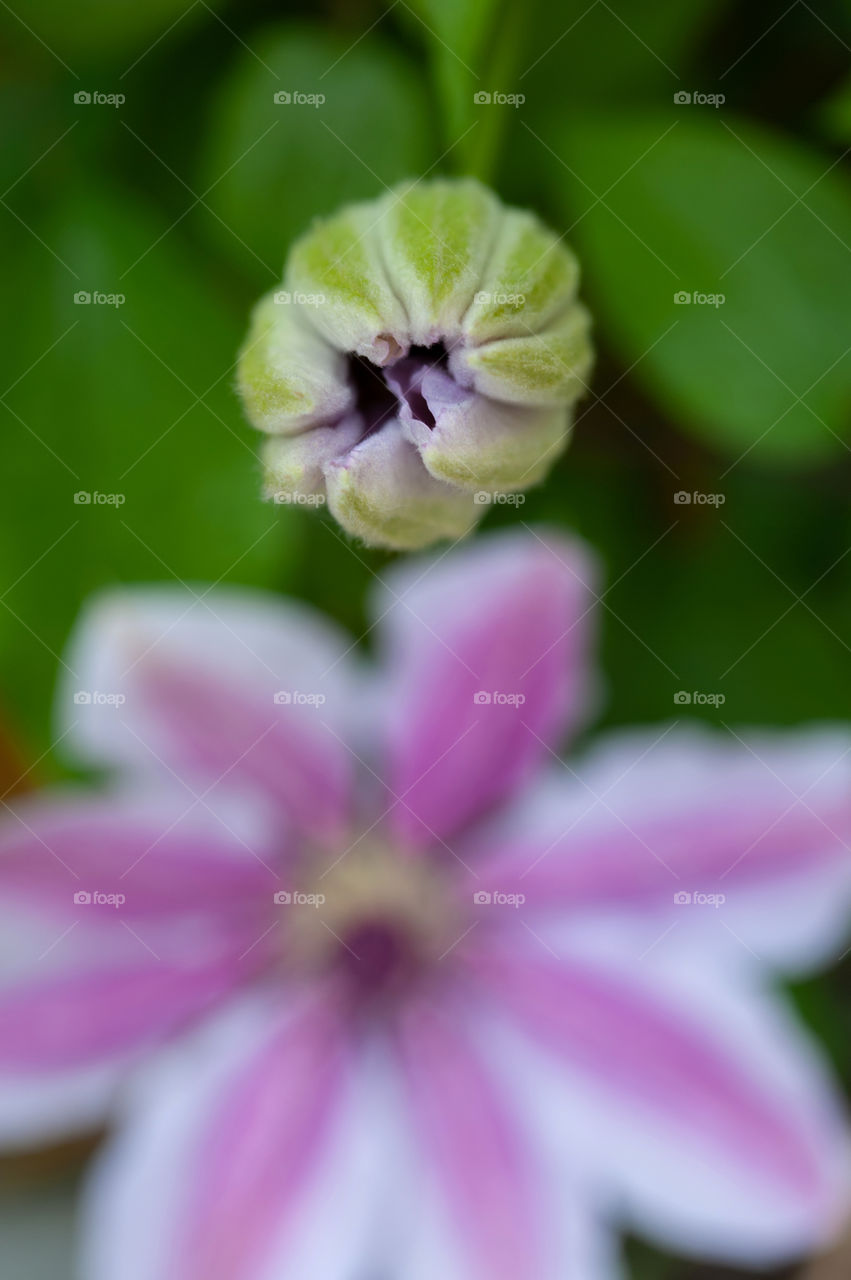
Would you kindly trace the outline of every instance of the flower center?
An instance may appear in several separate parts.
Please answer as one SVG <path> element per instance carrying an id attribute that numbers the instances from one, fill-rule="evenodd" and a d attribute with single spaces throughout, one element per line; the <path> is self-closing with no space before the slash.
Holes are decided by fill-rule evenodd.
<path id="1" fill-rule="evenodd" d="M 458 911 L 448 891 L 444 873 L 418 854 L 403 855 L 386 845 L 363 840 L 312 878 L 305 891 L 293 894 L 292 958 L 297 965 L 316 971 L 333 972 L 344 979 L 357 999 L 387 999 L 426 975 L 450 947 L 463 928 L 458 926 Z"/>
<path id="2" fill-rule="evenodd" d="M 422 391 L 422 379 L 430 369 L 439 368 L 445 372 L 448 354 L 443 342 L 426 347 L 413 346 L 407 355 L 382 369 L 363 357 L 353 355 L 349 357 L 349 376 L 356 390 L 356 406 L 366 425 L 365 435 L 374 433 L 386 422 L 401 414 L 409 415 L 429 428 L 435 427 L 435 418 Z"/>
<path id="3" fill-rule="evenodd" d="M 363 920 L 353 926 L 341 941 L 341 949 L 337 954 L 337 964 L 348 976 L 355 987 L 364 992 L 385 992 L 406 983 L 416 967 L 416 957 L 408 937 L 395 925 L 386 920 Z"/>

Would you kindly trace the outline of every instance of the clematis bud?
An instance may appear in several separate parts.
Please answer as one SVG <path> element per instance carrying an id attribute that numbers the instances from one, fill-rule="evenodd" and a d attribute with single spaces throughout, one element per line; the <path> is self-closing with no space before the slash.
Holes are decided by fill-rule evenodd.
<path id="1" fill-rule="evenodd" d="M 342 527 L 368 544 L 408 549 L 469 532 L 484 509 L 480 494 L 522 490 L 541 480 L 569 439 L 572 406 L 585 387 L 592 363 L 588 314 L 577 298 L 579 268 L 573 253 L 531 213 L 504 207 L 492 192 L 472 179 L 409 182 L 375 201 L 349 206 L 310 229 L 291 249 L 282 290 L 259 301 L 239 363 L 238 385 L 249 421 L 271 437 L 264 450 L 266 496 L 327 502 Z"/>

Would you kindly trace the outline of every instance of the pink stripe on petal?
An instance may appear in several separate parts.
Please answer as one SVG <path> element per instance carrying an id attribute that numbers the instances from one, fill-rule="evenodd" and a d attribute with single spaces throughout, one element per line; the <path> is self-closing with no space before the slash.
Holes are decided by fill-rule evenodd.
<path id="1" fill-rule="evenodd" d="M 313 1171 L 341 1094 L 346 1062 L 345 1044 L 335 1009 L 316 1003 L 279 1028 L 229 1084 L 217 1110 L 210 1114 L 188 1182 L 188 1199 L 173 1277 L 177 1280 L 253 1280 L 296 1208 L 298 1195 Z"/>
<path id="2" fill-rule="evenodd" d="M 474 962 L 478 979 L 496 1001 L 508 1008 L 520 1027 L 572 1067 L 590 1073 L 596 1085 L 630 1103 L 653 1110 L 664 1120 L 681 1128 L 685 1139 L 706 1144 L 769 1182 L 804 1198 L 817 1198 L 823 1191 L 823 1178 L 814 1143 L 789 1108 L 767 1094 L 742 1063 L 736 1061 L 691 1018 L 655 1002 L 639 988 L 574 963 L 557 963 L 531 957 L 522 946 L 509 952 L 503 945 L 484 945 Z"/>
<path id="3" fill-rule="evenodd" d="M 207 783 L 226 787 L 247 786 L 256 789 L 304 829 L 326 838 L 338 837 L 346 820 L 352 775 L 351 758 L 342 743 L 323 725 L 321 708 L 277 703 L 270 688 L 264 701 L 260 695 L 227 683 L 225 676 L 166 662 L 157 656 L 141 662 L 137 679 L 149 713 L 155 717 L 158 738 L 150 743 L 183 781 L 201 776 Z"/>
<path id="4" fill-rule="evenodd" d="M 524 892 L 527 910 L 582 910 L 588 906 L 624 905 L 663 908 L 670 906 L 677 890 L 726 893 L 773 884 L 784 876 L 817 872 L 828 864 L 851 858 L 851 803 L 831 797 L 830 802 L 796 800 L 792 795 L 779 793 L 769 805 L 757 796 L 751 805 L 737 799 L 727 806 L 721 793 L 709 807 L 705 801 L 680 815 L 627 818 L 624 825 L 613 816 L 604 829 L 585 831 L 580 823 L 557 838 L 523 836 L 500 849 L 491 841 L 480 853 L 489 878 L 505 892 Z"/>
<path id="5" fill-rule="evenodd" d="M 266 905 L 277 882 L 265 863 L 275 852 L 264 848 L 256 859 L 223 827 L 177 822 L 188 806 L 184 800 L 174 812 L 164 812 L 159 816 L 143 813 L 141 804 L 126 810 L 119 801 L 104 800 L 60 806 L 31 804 L 22 810 L 21 820 L 7 822 L 0 837 L 0 887 L 4 895 L 14 895 L 41 909 L 71 914 L 88 922 L 97 915 L 115 919 L 115 908 L 90 901 L 83 917 L 75 900 L 76 894 L 123 895 L 122 916 L 129 919 L 189 912 L 211 912 L 232 918 Z"/>
<path id="6" fill-rule="evenodd" d="M 394 579 L 398 602 L 388 601 L 392 703 L 389 749 L 389 786 L 399 799 L 390 818 L 399 836 L 411 845 L 428 845 L 436 835 L 446 838 L 504 801 L 577 722 L 587 702 L 586 671 L 592 570 L 581 544 L 514 534 L 491 537 L 433 567 L 417 565 Z"/>
<path id="7" fill-rule="evenodd" d="M 228 965 L 192 970 L 171 967 L 152 960 L 148 967 L 113 971 L 82 972 L 71 977 L 57 977 L 0 991 L 0 1073 L 55 1071 L 92 1064 L 148 1048 L 174 1034 L 188 1022 L 229 994 L 242 978 L 238 968 Z"/>
<path id="8" fill-rule="evenodd" d="M 476 1280 L 516 1280 L 543 1274 L 541 1235 L 535 1205 L 534 1186 L 518 1134 L 484 1064 L 459 1027 L 453 1025 L 435 1009 L 422 1004 L 403 1015 L 398 1028 L 398 1047 L 418 1138 L 434 1164 L 449 1212 L 465 1245 Z"/>

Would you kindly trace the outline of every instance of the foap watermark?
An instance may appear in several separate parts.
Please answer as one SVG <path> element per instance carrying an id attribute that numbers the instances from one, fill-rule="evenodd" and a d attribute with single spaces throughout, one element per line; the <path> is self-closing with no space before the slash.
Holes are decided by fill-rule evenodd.
<path id="1" fill-rule="evenodd" d="M 520 506 L 525 503 L 525 493 L 508 493 L 500 491 L 475 491 L 474 496 L 474 503 L 478 505 L 507 505 Z"/>
<path id="2" fill-rule="evenodd" d="M 106 893 L 95 890 L 76 890 L 73 895 L 73 901 L 75 905 L 111 906 L 117 909 L 126 903 L 126 895 L 119 893 Z"/>
<path id="3" fill-rule="evenodd" d="M 75 505 L 113 506 L 117 508 L 123 505 L 126 499 L 126 495 L 119 493 L 105 493 L 98 491 L 76 491 L 73 496 L 73 501 Z"/>
<path id="4" fill-rule="evenodd" d="M 675 105 L 686 105 L 709 106 L 717 109 L 725 103 L 727 97 L 722 93 L 705 93 L 701 91 L 681 91 L 673 93 L 673 101 Z"/>
<path id="5" fill-rule="evenodd" d="M 273 696 L 273 703 L 277 705 L 320 706 L 326 702 L 326 695 L 322 693 L 314 693 L 295 690 L 279 690 Z"/>
<path id="6" fill-rule="evenodd" d="M 273 492 L 272 497 L 273 502 L 280 505 L 297 505 L 318 507 L 326 504 L 326 495 L 322 493 L 309 493 L 294 491 L 285 491 L 281 490 Z"/>
<path id="7" fill-rule="evenodd" d="M 319 293 L 308 293 L 296 291 L 279 290 L 274 293 L 274 304 L 282 305 L 323 306 L 327 300 L 326 295 Z"/>
<path id="8" fill-rule="evenodd" d="M 722 493 L 710 493 L 699 491 L 676 491 L 673 496 L 674 505 L 702 505 L 719 507 L 726 502 L 726 495 Z"/>
<path id="9" fill-rule="evenodd" d="M 674 305 L 714 306 L 716 309 L 725 304 L 727 296 L 721 293 L 706 293 L 701 291 L 679 290 L 673 296 Z"/>
<path id="10" fill-rule="evenodd" d="M 678 706 L 686 705 L 709 706 L 718 708 L 724 705 L 727 697 L 722 693 L 707 693 L 700 691 L 690 691 L 680 690 L 673 695 L 673 703 Z"/>
<path id="11" fill-rule="evenodd" d="M 697 906 L 710 906 L 717 909 L 726 902 L 726 895 L 722 893 L 708 893 L 698 892 L 678 891 L 673 894 L 673 901 L 675 905 L 682 906 L 692 905 Z"/>
<path id="12" fill-rule="evenodd" d="M 119 707 L 125 704 L 126 698 L 124 694 L 118 693 L 110 693 L 99 691 L 79 690 L 73 696 L 74 705 L 90 705 Z"/>
<path id="13" fill-rule="evenodd" d="M 474 105 L 503 105 L 517 108 L 524 104 L 527 97 L 521 93 L 507 93 L 500 91 L 477 91 L 473 96 Z"/>
<path id="14" fill-rule="evenodd" d="M 274 901 L 275 905 L 294 906 L 309 906 L 317 908 L 325 904 L 327 898 L 321 893 L 308 893 L 297 891 L 282 890 L 274 892 Z"/>
<path id="15" fill-rule="evenodd" d="M 472 99 L 476 106 L 512 106 L 516 109 L 526 101 L 526 93 L 504 93 L 497 88 L 490 90 L 483 89 L 473 94 Z"/>
<path id="16" fill-rule="evenodd" d="M 513 893 L 498 891 L 477 890 L 473 895 L 473 904 L 477 906 L 487 905 L 510 906 L 516 909 L 523 905 L 526 901 L 526 896 L 521 893 Z"/>
<path id="17" fill-rule="evenodd" d="M 119 307 L 127 300 L 123 293 L 108 293 L 96 290 L 92 291 L 81 290 L 74 293 L 73 300 L 75 305 L 95 305 Z"/>
<path id="18" fill-rule="evenodd" d="M 318 108 L 326 103 L 326 94 L 296 90 L 280 90 L 273 93 L 273 100 L 276 105 L 310 106 Z"/>
<path id="19" fill-rule="evenodd" d="M 91 91 L 79 90 L 74 93 L 73 100 L 76 105 L 104 105 L 117 109 L 125 103 L 127 97 L 121 93 L 105 93 L 99 90 Z"/>
<path id="20" fill-rule="evenodd" d="M 526 695 L 520 692 L 509 692 L 480 690 L 475 693 L 473 699 L 474 705 L 499 705 L 519 707 L 526 703 Z"/>
<path id="21" fill-rule="evenodd" d="M 520 308 L 525 307 L 526 297 L 523 293 L 506 293 L 483 291 L 478 291 L 474 296 L 474 302 L 479 305 L 494 306 L 506 306 Z"/>

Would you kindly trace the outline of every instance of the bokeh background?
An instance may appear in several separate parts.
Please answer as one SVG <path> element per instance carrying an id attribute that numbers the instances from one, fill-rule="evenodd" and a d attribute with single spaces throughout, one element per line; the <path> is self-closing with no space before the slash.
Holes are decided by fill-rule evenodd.
<path id="1" fill-rule="evenodd" d="M 234 363 L 250 303 L 279 279 L 288 242 L 317 214 L 423 172 L 476 173 L 568 235 L 584 264 L 584 294 L 595 315 L 599 362 L 567 455 L 522 506 L 494 509 L 486 521 L 553 522 L 576 528 L 600 550 L 608 575 L 601 610 L 604 725 L 702 717 L 719 724 L 792 724 L 851 715 L 851 187 L 851 3 L 733 4 L 718 0 L 523 0 L 418 0 L 290 4 L 269 0 L 83 0 L 0 4 L 2 103 L 0 166 L 3 288 L 0 468 L 0 795 L 41 784 L 67 772 L 51 726 L 51 697 L 66 635 L 85 595 L 107 583 L 160 580 L 244 582 L 303 596 L 362 634 L 364 593 L 388 557 L 350 544 L 321 514 L 260 504 L 256 443 L 234 396 Z M 7 1280 L 66 1280 L 76 1175 L 85 1155 L 78 1148 L 0 1165 L 0 1229 Z M 798 988 L 792 994 L 851 1086 L 851 961 Z M 695 1280 L 727 1275 L 629 1243 L 635 1280 Z"/>

